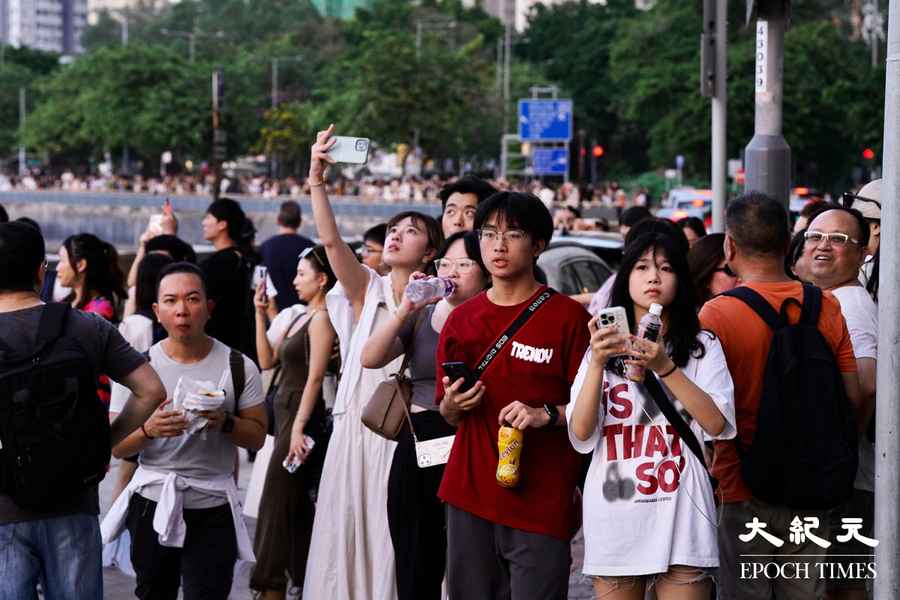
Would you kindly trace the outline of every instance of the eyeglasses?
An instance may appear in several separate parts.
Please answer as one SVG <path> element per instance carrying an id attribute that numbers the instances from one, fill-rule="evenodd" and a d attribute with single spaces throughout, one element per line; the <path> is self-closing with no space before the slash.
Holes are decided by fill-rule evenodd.
<path id="1" fill-rule="evenodd" d="M 322 269 L 326 268 L 324 263 L 322 259 L 318 255 L 315 251 L 316 247 L 312 246 L 302 251 L 299 255 L 298 260 L 301 260 L 308 257 L 310 254 L 313 257 Z"/>
<path id="2" fill-rule="evenodd" d="M 859 196 L 848 192 L 842 194 L 841 204 L 846 208 L 852 208 L 853 203 L 856 201 L 867 202 L 875 204 L 881 210 L 881 203 L 876 200 Z"/>
<path id="3" fill-rule="evenodd" d="M 444 258 L 434 260 L 433 263 L 437 270 L 446 272 L 451 270 L 455 266 L 458 272 L 463 273 L 468 272 L 477 267 L 476 261 L 467 258 L 451 259 Z"/>
<path id="4" fill-rule="evenodd" d="M 370 255 L 377 254 L 383 254 L 383 248 L 375 248 L 364 245 L 360 250 L 360 254 L 365 257 Z"/>
<path id="5" fill-rule="evenodd" d="M 736 278 L 737 274 L 733 271 L 727 263 L 723 267 L 715 269 L 714 272 L 722 272 L 727 276 L 732 278 Z"/>
<path id="6" fill-rule="evenodd" d="M 511 229 L 504 232 L 500 232 L 494 229 L 481 229 L 477 231 L 479 238 L 482 242 L 493 243 L 502 237 L 503 240 L 508 244 L 514 244 L 523 242 L 527 237 L 528 234 L 523 230 L 519 229 Z"/>
<path id="7" fill-rule="evenodd" d="M 848 234 L 836 232 L 832 233 L 826 233 L 814 230 L 809 230 L 804 233 L 805 240 L 814 244 L 818 244 L 824 240 L 835 246 L 846 246 L 848 243 L 859 244 L 858 240 L 851 238 Z"/>

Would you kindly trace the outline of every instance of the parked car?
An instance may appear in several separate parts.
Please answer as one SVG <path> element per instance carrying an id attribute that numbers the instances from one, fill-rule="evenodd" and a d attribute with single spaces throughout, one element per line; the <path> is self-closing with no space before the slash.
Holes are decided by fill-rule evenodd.
<path id="1" fill-rule="evenodd" d="M 538 258 L 537 264 L 543 273 L 549 286 L 566 295 L 571 295 L 595 292 L 614 272 L 621 260 L 623 239 L 615 234 L 592 235 L 584 234 L 572 236 L 555 236 L 546 250 Z"/>
<path id="2" fill-rule="evenodd" d="M 675 221 L 688 217 L 697 217 L 704 221 L 707 228 L 712 225 L 712 191 L 704 189 L 683 189 L 672 190 L 668 199 L 668 207 L 657 210 L 656 217 L 665 218 Z"/>

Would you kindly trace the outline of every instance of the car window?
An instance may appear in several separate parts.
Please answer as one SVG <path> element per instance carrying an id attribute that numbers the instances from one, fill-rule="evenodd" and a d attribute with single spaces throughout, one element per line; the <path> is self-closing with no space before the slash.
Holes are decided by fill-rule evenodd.
<path id="1" fill-rule="evenodd" d="M 612 273 L 599 262 L 583 259 L 568 262 L 561 267 L 560 272 L 562 292 L 569 295 L 594 292 L 601 286 Z"/>

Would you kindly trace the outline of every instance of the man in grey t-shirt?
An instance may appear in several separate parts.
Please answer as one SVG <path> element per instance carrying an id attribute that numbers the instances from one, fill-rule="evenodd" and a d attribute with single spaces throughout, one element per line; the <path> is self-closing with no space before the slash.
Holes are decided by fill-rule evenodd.
<path id="1" fill-rule="evenodd" d="M 23 509 L 4 490 L 0 492 L 0 598 L 36 598 L 36 586 L 40 580 L 45 597 L 102 600 L 101 542 L 98 520 L 99 506 L 97 485 L 60 497 L 53 511 L 40 513 Z M 44 240 L 37 229 L 24 222 L 0 224 L 0 343 L 15 356 L 29 356 L 34 353 L 37 333 L 42 316 L 48 310 L 36 291 L 41 289 L 46 269 Z M 132 397 L 121 409 L 119 419 L 111 426 L 111 444 L 117 444 L 144 422 L 164 399 L 164 389 L 156 374 L 140 354 L 133 350 L 114 327 L 98 316 L 71 309 L 63 323 L 62 338 L 77 341 L 92 372 L 106 374 L 132 391 Z M 59 348 L 53 344 L 44 359 L 49 363 Z M 9 404 L 8 399 L 0 398 L 0 416 Z M 81 449 L 76 443 L 68 450 L 78 454 Z M 7 367 L 4 355 L 0 360 L 0 371 Z"/>
<path id="2" fill-rule="evenodd" d="M 203 482 L 232 482 L 237 446 L 257 450 L 262 447 L 266 432 L 266 416 L 260 374 L 253 362 L 240 354 L 236 366 L 242 364 L 243 393 L 236 394 L 230 359 L 233 350 L 203 332 L 212 306 L 207 297 L 203 272 L 190 263 L 174 263 L 161 271 L 154 310 L 169 337 L 150 349 L 151 365 L 157 370 L 166 388 L 168 400 L 132 435 L 112 450 L 119 457 L 139 454 L 140 468 L 134 479 L 140 482 L 142 471 L 155 475 L 176 475 L 179 479 L 175 487 L 183 496 L 183 517 L 186 529 L 183 544 L 176 547 L 161 544 L 153 523 L 164 485 L 162 481 L 139 485 L 129 503 L 126 523 L 132 538 L 132 561 L 137 575 L 136 594 L 137 598 L 176 598 L 182 581 L 185 600 L 196 598 L 227 598 L 231 590 L 233 568 L 239 552 L 232 511 L 227 495 L 213 484 L 205 486 Z M 176 410 L 172 402 L 179 379 L 211 382 L 216 386 L 223 384 L 225 398 L 221 408 L 197 413 L 208 422 L 200 432 L 186 433 L 188 421 L 183 410 Z"/>

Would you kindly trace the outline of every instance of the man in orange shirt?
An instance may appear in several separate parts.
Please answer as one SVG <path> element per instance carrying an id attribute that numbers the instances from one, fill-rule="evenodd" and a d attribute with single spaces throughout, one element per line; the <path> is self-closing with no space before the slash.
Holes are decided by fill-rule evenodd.
<path id="1" fill-rule="evenodd" d="M 718 479 L 722 513 L 718 532 L 720 558 L 719 597 L 725 600 L 811 599 L 821 597 L 824 585 L 819 580 L 818 560 L 810 560 L 804 569 L 799 555 L 825 555 L 827 551 L 807 536 L 796 538 L 792 526 L 795 517 L 818 519 L 819 526 L 811 531 L 822 539 L 829 538 L 827 512 L 802 511 L 768 503 L 756 498 L 742 478 L 740 461 L 735 441 L 717 442 L 712 474 Z M 790 297 L 799 303 L 790 307 L 788 317 L 792 324 L 798 322 L 803 298 L 803 285 L 786 277 L 783 265 L 789 241 L 788 217 L 782 205 L 763 194 L 750 193 L 729 204 L 726 216 L 725 256 L 728 264 L 749 288 L 761 295 L 777 312 Z M 701 324 L 719 337 L 734 381 L 738 437 L 736 441 L 746 448 L 752 443 L 755 434 L 766 365 L 773 336 L 772 330 L 749 306 L 737 298 L 720 296 L 705 304 L 700 314 Z M 860 391 L 852 345 L 839 304 L 831 294 L 824 292 L 817 326 L 832 351 L 842 376 L 848 400 L 856 408 L 860 402 Z M 784 577 L 770 577 L 752 568 L 765 562 L 785 566 Z M 766 525 L 763 531 L 745 541 L 755 518 Z M 760 558 L 741 558 L 746 554 L 767 555 Z M 766 536 L 777 538 L 784 543 L 779 546 Z"/>

